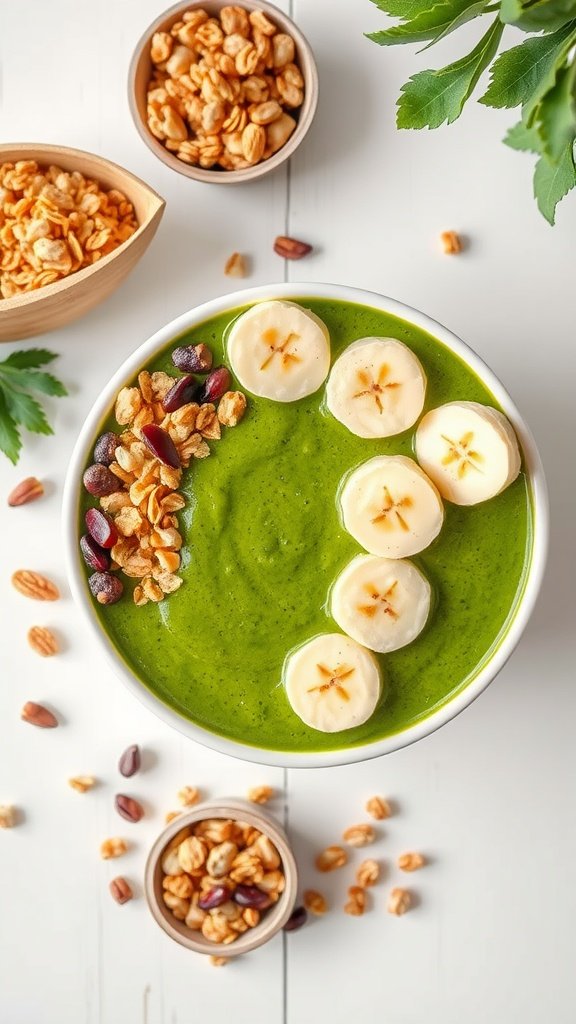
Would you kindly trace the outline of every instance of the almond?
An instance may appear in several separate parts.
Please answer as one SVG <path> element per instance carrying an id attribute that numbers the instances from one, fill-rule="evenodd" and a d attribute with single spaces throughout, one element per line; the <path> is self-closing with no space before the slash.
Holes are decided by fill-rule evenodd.
<path id="1" fill-rule="evenodd" d="M 273 248 L 278 255 L 286 259 L 296 260 L 300 259 L 309 254 L 312 250 L 312 246 L 300 240 L 285 236 L 278 236 L 275 240 Z"/>
<path id="2" fill-rule="evenodd" d="M 12 507 L 16 507 L 38 499 L 44 494 L 44 488 L 41 482 L 37 478 L 32 476 L 24 479 L 12 490 L 8 497 L 8 505 Z"/>
<path id="3" fill-rule="evenodd" d="M 61 596 L 56 585 L 44 576 L 31 570 L 18 570 L 12 576 L 12 585 L 23 595 L 33 599 L 45 601 L 55 601 Z"/>
<path id="4" fill-rule="evenodd" d="M 43 657 L 47 657 L 55 655 L 58 651 L 58 642 L 52 631 L 45 627 L 35 626 L 28 631 L 28 641 L 32 649 Z"/>
<path id="5" fill-rule="evenodd" d="M 22 720 L 41 728 L 54 728 L 58 726 L 58 720 L 52 712 L 43 706 L 34 702 L 28 701 L 22 709 L 21 714 Z"/>

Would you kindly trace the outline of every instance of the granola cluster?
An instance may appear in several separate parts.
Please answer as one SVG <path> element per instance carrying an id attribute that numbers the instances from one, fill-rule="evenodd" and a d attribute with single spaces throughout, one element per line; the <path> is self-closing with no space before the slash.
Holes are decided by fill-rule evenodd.
<path id="1" fill-rule="evenodd" d="M 0 297 L 7 298 L 44 287 L 96 262 L 122 244 L 136 231 L 138 226 L 133 206 L 122 192 L 117 189 L 107 190 L 96 181 L 86 177 L 77 171 L 69 172 L 57 166 L 41 167 L 36 161 L 24 160 L 0 165 Z"/>
<path id="2" fill-rule="evenodd" d="M 152 78 L 148 87 L 147 120 L 151 133 L 183 162 L 209 169 L 236 170 L 252 166 L 270 157 L 284 145 L 296 127 L 296 121 L 290 113 L 302 105 L 304 97 L 304 79 L 295 61 L 295 43 L 291 36 L 278 30 L 276 24 L 261 10 L 249 11 L 242 6 L 230 5 L 222 8 L 218 17 L 210 17 L 206 10 L 198 8 L 185 12 L 169 31 L 155 33 L 151 41 Z"/>

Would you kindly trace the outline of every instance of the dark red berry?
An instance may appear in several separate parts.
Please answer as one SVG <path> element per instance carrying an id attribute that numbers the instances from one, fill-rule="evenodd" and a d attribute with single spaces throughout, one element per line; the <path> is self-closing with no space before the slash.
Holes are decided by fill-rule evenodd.
<path id="1" fill-rule="evenodd" d="M 118 435 L 110 431 L 101 435 L 97 441 L 94 450 L 94 462 L 108 466 L 115 460 L 115 452 L 120 442 Z"/>
<path id="2" fill-rule="evenodd" d="M 100 604 L 106 605 L 115 603 L 122 597 L 123 591 L 123 585 L 120 579 L 108 572 L 97 572 L 89 577 L 88 584 L 93 595 Z"/>
<path id="3" fill-rule="evenodd" d="M 141 429 L 141 434 L 144 441 L 155 457 L 164 464 L 175 468 L 179 468 L 181 464 L 179 456 L 173 441 L 167 431 L 155 424 L 146 424 Z"/>
<path id="4" fill-rule="evenodd" d="M 198 906 L 203 910 L 211 910 L 221 905 L 230 899 L 230 890 L 225 886 L 221 885 L 217 885 L 201 895 L 198 901 Z"/>
<path id="5" fill-rule="evenodd" d="M 197 391 L 194 397 L 199 404 L 217 401 L 224 393 L 230 389 L 231 381 L 231 375 L 229 370 L 224 366 L 219 366 L 209 374 L 205 381 Z"/>
<path id="6" fill-rule="evenodd" d="M 233 894 L 233 900 L 239 905 L 245 907 L 251 907 L 261 910 L 266 909 L 271 905 L 271 901 L 267 893 L 254 886 L 238 884 Z"/>
<path id="7" fill-rule="evenodd" d="M 284 926 L 283 930 L 286 932 L 290 932 L 295 931 L 302 927 L 307 922 L 307 910 L 302 906 L 298 906 L 293 912 Z"/>
<path id="8" fill-rule="evenodd" d="M 99 497 L 108 495 L 118 490 L 120 485 L 118 479 L 110 470 L 106 465 L 96 463 L 87 468 L 83 476 L 83 482 L 86 489 L 91 495 Z"/>
<path id="9" fill-rule="evenodd" d="M 175 366 L 183 372 L 188 373 L 206 373 L 211 369 L 213 360 L 212 354 L 210 350 L 205 344 L 202 343 L 195 346 L 182 346 L 175 349 L 172 354 L 172 360 Z"/>
<path id="10" fill-rule="evenodd" d="M 118 532 L 112 519 L 100 510 L 95 508 L 87 509 L 85 516 L 86 526 L 90 535 L 100 547 L 108 549 L 112 548 L 118 539 Z"/>
<path id="11" fill-rule="evenodd" d="M 190 375 L 186 375 L 178 380 L 169 390 L 162 401 L 162 405 L 165 412 L 170 413 L 175 411 L 191 401 L 194 393 L 197 387 L 197 382 L 194 376 Z"/>
<path id="12" fill-rule="evenodd" d="M 110 557 L 109 552 L 102 547 L 89 535 L 83 535 L 80 540 L 80 548 L 85 562 L 88 567 L 98 573 L 106 573 L 110 566 Z"/>

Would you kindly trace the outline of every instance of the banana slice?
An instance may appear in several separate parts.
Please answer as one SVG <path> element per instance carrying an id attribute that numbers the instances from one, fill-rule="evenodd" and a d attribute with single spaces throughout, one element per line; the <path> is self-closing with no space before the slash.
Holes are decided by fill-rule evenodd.
<path id="1" fill-rule="evenodd" d="M 241 385 L 252 394 L 279 402 L 292 402 L 316 392 L 328 375 L 330 363 L 330 340 L 327 327 L 316 315 L 292 302 L 274 300 L 257 303 L 236 320 L 229 333 L 227 344 L 228 356 L 233 370 Z"/>
<path id="2" fill-rule="evenodd" d="M 288 699 L 293 710 L 307 726 L 319 731 L 331 733 L 349 729 L 362 724 L 373 714 L 379 699 L 381 690 L 381 678 L 379 666 L 373 654 L 348 637 L 341 634 L 333 633 L 316 636 L 287 657 L 284 670 L 284 683 Z"/>
<path id="3" fill-rule="evenodd" d="M 443 504 L 436 488 L 413 459 L 398 455 L 375 457 L 362 464 L 348 476 L 340 493 L 340 502 L 344 525 L 350 534 L 371 554 L 391 558 L 400 558 L 414 554 L 426 548 L 440 532 L 444 515 Z"/>
<path id="4" fill-rule="evenodd" d="M 393 338 L 368 337 L 350 344 L 333 365 L 326 389 L 326 401 L 331 414 L 353 433 L 363 438 L 386 437 L 401 433 L 413 425 L 422 412 L 426 388 L 426 376 L 418 359 L 406 345 Z"/>
<path id="5" fill-rule="evenodd" d="M 473 505 L 487 500 L 502 492 L 520 473 L 521 457 L 517 439 L 512 426 L 503 414 L 494 408 L 473 402 L 462 401 L 449 403 L 432 410 L 425 415 L 418 427 L 415 440 L 417 458 L 444 498 L 458 505 Z"/>
<path id="6" fill-rule="evenodd" d="M 353 559 L 337 578 L 331 592 L 331 614 L 340 628 L 360 644 L 380 653 L 388 653 L 411 643 L 424 628 L 430 611 L 431 587 L 425 577 L 411 562 L 399 559 L 390 559 L 369 555 L 360 555 Z"/>

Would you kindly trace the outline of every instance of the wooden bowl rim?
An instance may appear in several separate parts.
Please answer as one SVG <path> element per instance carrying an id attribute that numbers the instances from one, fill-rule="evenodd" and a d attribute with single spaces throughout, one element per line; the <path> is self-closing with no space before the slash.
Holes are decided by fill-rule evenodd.
<path id="1" fill-rule="evenodd" d="M 251 167 L 235 171 L 215 171 L 189 165 L 178 159 L 153 136 L 138 110 L 136 99 L 135 79 L 139 63 L 154 33 L 175 22 L 180 12 L 204 6 L 204 0 L 180 0 L 153 21 L 138 40 L 130 64 L 128 76 L 128 98 L 131 115 L 140 136 L 151 151 L 170 168 L 191 179 L 216 184 L 234 184 L 254 180 L 275 170 L 293 154 L 307 135 L 315 115 L 318 102 L 319 84 L 317 67 L 312 47 L 293 19 L 267 0 L 241 0 L 240 5 L 249 10 L 259 9 L 276 19 L 284 31 L 290 32 L 304 57 L 300 68 L 305 80 L 305 98 L 294 132 L 284 145 L 272 156 Z M 224 0 L 211 0 L 211 2 L 225 6 Z"/>
<path id="2" fill-rule="evenodd" d="M 295 905 L 298 888 L 298 875 L 296 861 L 286 834 L 281 824 L 268 813 L 255 805 L 237 798 L 224 798 L 216 801 L 205 801 L 196 805 L 187 812 L 181 814 L 164 828 L 150 849 L 145 866 L 144 887 L 148 906 L 156 922 L 171 938 L 190 950 L 205 955 L 235 957 L 261 946 L 278 933 L 290 916 Z M 207 818 L 229 818 L 246 821 L 267 835 L 274 843 L 281 857 L 285 878 L 285 888 L 277 904 L 272 906 L 261 923 L 241 936 L 232 944 L 210 943 L 203 938 L 199 940 L 196 932 L 186 928 L 184 923 L 177 921 L 157 898 L 155 884 L 157 874 L 161 871 L 161 858 L 166 847 L 182 829 Z"/>
<path id="3" fill-rule="evenodd" d="M 45 162 L 44 158 L 53 157 L 55 162 L 63 156 L 65 161 L 67 155 L 82 159 L 88 157 L 104 168 L 113 169 L 130 181 L 136 191 L 141 191 L 151 197 L 154 202 L 147 220 L 141 223 L 133 235 L 96 263 L 77 271 L 65 278 L 30 292 L 23 292 L 9 298 L 0 298 L 0 315 L 5 312 L 32 305 L 56 294 L 63 293 L 90 278 L 123 254 L 147 229 L 154 218 L 165 209 L 166 201 L 144 181 L 122 166 L 113 161 L 93 153 L 75 148 L 48 144 L 20 143 L 0 143 L 0 163 L 5 159 L 39 159 L 39 163 Z M 13 157 L 7 156 L 14 153 Z"/>

